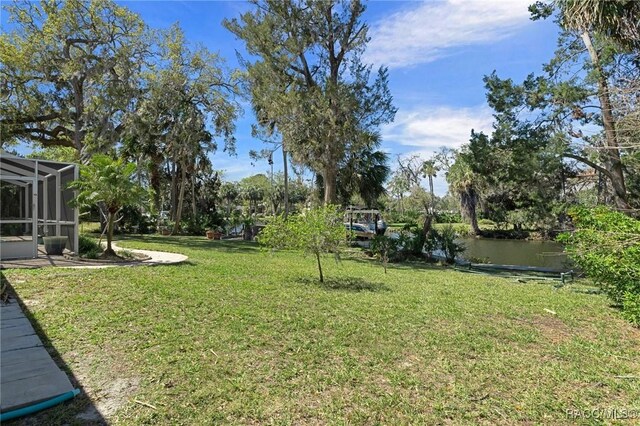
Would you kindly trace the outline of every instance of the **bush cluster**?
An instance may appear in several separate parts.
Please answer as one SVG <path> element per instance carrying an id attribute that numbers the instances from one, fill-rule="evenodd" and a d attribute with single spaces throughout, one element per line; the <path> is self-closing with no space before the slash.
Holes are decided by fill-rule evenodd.
<path id="1" fill-rule="evenodd" d="M 440 250 L 448 263 L 454 263 L 456 255 L 464 251 L 464 246 L 457 241 L 458 234 L 453 226 L 449 224 L 442 227 L 439 231 L 435 229 L 431 229 L 426 237 L 421 228 L 417 228 L 412 232 L 400 232 L 397 238 L 393 238 L 388 236 L 376 236 L 373 240 L 370 249 L 371 253 L 382 262 L 385 267 L 388 262 L 394 262 L 406 260 L 412 258 L 422 258 L 425 254 L 430 257 L 436 250 Z"/>
<path id="2" fill-rule="evenodd" d="M 258 240 L 259 244 L 270 250 L 282 250 L 286 249 L 301 250 L 306 254 L 311 254 L 316 256 L 320 282 L 324 282 L 324 278 L 321 263 L 321 255 L 332 254 L 337 259 L 346 245 L 348 235 L 341 218 L 342 214 L 336 206 L 329 205 L 307 210 L 300 215 L 280 216 L 273 218 L 260 234 Z"/>
<path id="3" fill-rule="evenodd" d="M 98 258 L 103 251 L 95 239 L 84 235 L 79 235 L 79 245 L 78 250 L 80 256 L 90 259 L 94 259 Z"/>
<path id="4" fill-rule="evenodd" d="M 581 207 L 572 209 L 569 213 L 575 226 L 575 230 L 570 233 L 561 234 L 558 240 L 566 245 L 566 251 L 579 267 L 583 269 L 615 303 L 622 306 L 624 316 L 635 324 L 640 326 L 640 221 L 605 207 L 590 209 Z"/>

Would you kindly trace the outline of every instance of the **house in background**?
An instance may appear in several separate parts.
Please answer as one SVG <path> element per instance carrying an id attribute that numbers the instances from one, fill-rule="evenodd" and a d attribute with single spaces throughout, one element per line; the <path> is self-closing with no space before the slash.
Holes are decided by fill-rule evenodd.
<path id="1" fill-rule="evenodd" d="M 27 258 L 37 258 L 39 253 L 38 244 L 42 244 L 42 237 L 53 236 L 67 237 L 66 248 L 74 252 L 78 251 L 78 209 L 71 206 L 70 202 L 75 196 L 74 190 L 68 188 L 68 184 L 78 178 L 79 170 L 77 164 L 35 159 L 28 159 L 9 154 L 0 149 L 0 260 Z"/>

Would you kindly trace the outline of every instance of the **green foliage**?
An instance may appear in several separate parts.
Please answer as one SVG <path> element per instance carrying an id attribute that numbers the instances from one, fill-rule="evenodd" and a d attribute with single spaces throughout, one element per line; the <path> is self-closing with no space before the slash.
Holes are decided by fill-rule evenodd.
<path id="1" fill-rule="evenodd" d="M 71 183 L 69 187 L 78 190 L 78 196 L 72 201 L 75 206 L 100 205 L 107 214 L 107 253 L 113 253 L 111 246 L 115 217 L 125 206 L 142 207 L 148 202 L 149 194 L 138 183 L 133 180 L 133 175 L 136 170 L 136 165 L 132 163 L 126 163 L 121 159 L 113 159 L 106 155 L 94 155 L 89 164 L 81 167 L 80 172 L 80 179 Z"/>
<path id="2" fill-rule="evenodd" d="M 454 230 L 457 235 L 462 236 L 469 236 L 473 235 L 473 231 L 469 225 L 465 223 L 437 223 L 433 225 L 435 230 L 440 230 L 446 227 L 451 226 Z"/>
<path id="3" fill-rule="evenodd" d="M 221 229 L 225 227 L 226 223 L 225 219 L 220 212 L 215 211 L 210 213 L 205 216 L 205 226 L 209 229 Z"/>
<path id="4" fill-rule="evenodd" d="M 152 64 L 144 73 L 146 88 L 139 96 L 135 114 L 128 114 L 126 122 L 126 138 L 123 150 L 129 158 L 139 160 L 149 176 L 149 183 L 156 193 L 155 204 L 157 210 L 161 210 L 161 191 L 165 179 L 170 182 L 167 199 L 172 207 L 171 214 L 174 224 L 173 233 L 180 230 L 186 195 L 190 192 L 195 211 L 199 205 L 201 213 L 213 209 L 218 194 L 219 174 L 213 171 L 209 154 L 217 149 L 219 140 L 223 140 L 225 152 L 235 153 L 234 122 L 240 108 L 234 100 L 238 83 L 235 75 L 227 70 L 223 58 L 201 46 L 195 46 L 187 41 L 181 28 L 177 24 L 161 34 L 157 54 Z"/>
<path id="5" fill-rule="evenodd" d="M 439 235 L 435 229 L 431 229 L 426 238 L 423 245 L 424 250 L 429 258 L 432 256 L 433 252 L 439 248 L 439 242 L 437 236 Z"/>
<path id="6" fill-rule="evenodd" d="M 628 315 L 637 315 L 637 297 L 640 293 L 640 221 L 604 207 L 599 207 L 594 209 L 582 208 L 573 208 L 570 213 L 576 227 L 575 232 L 562 234 L 558 239 L 566 245 L 566 250 L 569 255 L 601 288 L 615 303 L 625 303 L 635 311 Z"/>
<path id="7" fill-rule="evenodd" d="M 438 231 L 434 231 L 434 237 L 437 243 L 437 247 L 443 252 L 447 263 L 453 264 L 457 255 L 465 251 L 465 245 L 456 242 L 458 235 L 455 230 L 455 228 L 450 224 L 445 225 Z"/>
<path id="8" fill-rule="evenodd" d="M 189 217 L 184 220 L 184 225 L 182 229 L 188 235 L 196 235 L 200 236 L 204 235 L 207 229 L 207 217 L 202 215 L 198 215 L 194 217 Z"/>
<path id="9" fill-rule="evenodd" d="M 623 308 L 622 316 L 629 321 L 637 326 L 640 326 L 640 294 L 635 294 L 628 292 L 624 295 L 622 304 Z"/>
<path id="10" fill-rule="evenodd" d="M 385 213 L 385 216 L 384 216 L 389 223 L 410 223 L 415 226 L 417 222 L 420 217 L 420 211 L 409 210 L 402 212 L 392 210 Z"/>
<path id="11" fill-rule="evenodd" d="M 120 229 L 124 229 L 125 232 L 132 233 L 147 234 L 153 232 L 155 223 L 149 215 L 142 212 L 140 208 L 127 205 L 122 208 L 122 218 L 119 223 Z"/>
<path id="12" fill-rule="evenodd" d="M 238 18 L 224 21 L 224 26 L 245 42 L 247 51 L 257 60 L 252 63 L 246 60 L 248 84 L 254 111 L 267 134 L 278 132 L 294 160 L 309 167 L 322 176 L 325 184 L 325 203 L 337 202 L 336 183 L 340 164 L 348 160 L 350 155 L 373 146 L 380 126 L 393 120 L 396 110 L 392 104 L 392 97 L 388 87 L 388 70 L 382 67 L 375 73 L 361 59 L 368 41 L 366 24 L 361 20 L 365 9 L 360 1 L 346 2 L 286 2 L 266 0 L 256 2 L 255 7 Z M 375 168 L 372 173 L 384 172 Z"/>
<path id="13" fill-rule="evenodd" d="M 29 158 L 38 159 L 42 159 L 61 162 L 76 162 L 80 159 L 78 157 L 78 153 L 73 147 L 59 146 L 46 146 L 32 152 L 25 157 Z"/>
<path id="14" fill-rule="evenodd" d="M 133 163 L 126 163 L 121 159 L 114 159 L 106 155 L 93 155 L 90 163 L 81 167 L 80 172 L 80 179 L 72 183 L 69 187 L 79 190 L 78 196 L 74 203 L 78 205 L 87 205 L 103 203 L 107 211 L 115 213 L 126 205 L 135 206 L 143 206 L 148 200 L 148 194 L 132 178 L 137 166 Z"/>
<path id="15" fill-rule="evenodd" d="M 480 233 L 477 222 L 476 207 L 479 200 L 480 191 L 484 184 L 484 180 L 481 174 L 477 173 L 473 170 L 474 161 L 471 157 L 469 148 L 467 147 L 457 153 L 454 162 L 449 168 L 446 177 L 450 192 L 456 194 L 459 200 L 461 213 L 462 217 L 470 223 L 472 230 L 476 235 Z"/>
<path id="16" fill-rule="evenodd" d="M 48 146 L 70 146 L 78 153 L 85 148 L 111 147 L 119 137 L 123 114 L 133 104 L 132 99 L 139 90 L 139 70 L 148 51 L 147 38 L 143 36 L 146 26 L 139 16 L 110 0 L 97 0 L 89 1 L 72 0 L 61 2 L 41 2 L 17 1 L 3 7 L 13 25 L 10 31 L 0 37 L 0 81 L 5 82 L 0 125 L 4 140 L 36 142 Z"/>
<path id="17" fill-rule="evenodd" d="M 262 231 L 258 238 L 260 244 L 272 250 L 280 250 L 284 249 L 301 250 L 306 254 L 313 254 L 317 260 L 320 282 L 324 281 L 320 257 L 321 255 L 331 253 L 338 259 L 341 252 L 346 244 L 346 233 L 338 207 L 331 205 L 308 210 L 300 215 L 290 217 L 286 219 L 282 216 L 275 217 Z"/>
<path id="18" fill-rule="evenodd" d="M 438 224 L 425 235 L 422 229 L 416 226 L 411 227 L 399 232 L 397 239 L 392 239 L 395 249 L 388 248 L 390 255 L 387 261 L 402 261 L 411 258 L 418 258 L 431 257 L 434 251 L 438 250 L 442 251 L 448 263 L 454 263 L 456 255 L 464 251 L 465 247 L 456 241 L 460 234 L 465 234 L 469 232 L 468 226 L 464 224 Z M 373 243 L 371 251 L 378 257 L 380 257 L 380 250 L 385 248 L 381 241 L 380 249 L 374 250 Z M 465 232 L 458 232 L 461 230 Z"/>
<path id="19" fill-rule="evenodd" d="M 95 239 L 84 235 L 79 235 L 79 255 L 86 258 L 93 259 L 97 258 L 102 252 L 101 248 Z"/>
<path id="20" fill-rule="evenodd" d="M 371 241 L 370 250 L 372 253 L 383 265 L 385 273 L 387 272 L 387 266 L 390 261 L 397 260 L 401 251 L 400 252 L 399 240 L 382 235 L 378 235 Z"/>
<path id="21" fill-rule="evenodd" d="M 422 228 L 416 228 L 414 235 L 410 238 L 409 243 L 406 247 L 410 255 L 418 257 L 422 257 L 425 244 L 427 240 L 427 236 L 424 235 Z"/>
<path id="22" fill-rule="evenodd" d="M 627 180 L 640 170 L 627 161 L 637 153 L 638 124 L 637 95 L 640 85 L 640 79 L 637 72 L 637 54 L 640 41 L 638 30 L 640 7 L 637 1 L 577 0 L 537 1 L 530 9 L 534 19 L 553 17 L 562 28 L 558 38 L 558 48 L 540 76 L 528 75 L 522 84 L 516 84 L 510 79 L 499 79 L 495 73 L 485 78 L 488 103 L 496 112 L 495 132 L 492 138 L 508 149 L 508 156 L 497 156 L 497 160 L 508 159 L 513 153 L 519 158 L 514 177 L 526 175 L 531 167 L 539 168 L 531 179 L 525 180 L 525 185 L 534 189 L 523 191 L 525 201 L 531 204 L 538 204 L 558 189 L 548 174 L 555 167 L 564 169 L 560 179 L 589 168 L 594 169 L 605 178 L 608 188 L 604 197 L 605 202 L 624 210 L 638 206 L 640 196 Z M 562 187 L 563 198 L 575 199 L 582 188 L 577 184 L 573 189 L 570 181 Z M 525 156 L 519 155 L 512 141 L 524 147 L 536 140 L 543 143 L 524 151 Z M 504 170 L 486 161 L 481 163 L 499 175 Z M 578 161 L 577 166 L 568 161 L 560 162 L 562 157 Z M 550 209 L 537 209 L 533 211 L 540 216 Z M 529 193 L 536 195 L 528 201 Z M 547 218 L 541 217 L 541 222 L 546 222 Z"/>
<path id="23" fill-rule="evenodd" d="M 374 150 L 381 144 L 381 138 L 376 135 L 369 144 L 358 151 L 349 153 L 343 164 L 340 165 L 337 177 L 337 190 L 338 198 L 342 205 L 346 206 L 352 204 L 352 197 L 355 195 L 360 197 L 365 205 L 372 208 L 378 208 L 378 199 L 387 192 L 384 185 L 390 174 L 390 169 L 388 165 L 388 156 L 385 152 Z M 322 185 L 318 188 L 324 190 Z"/>
<path id="24" fill-rule="evenodd" d="M 434 217 L 435 223 L 458 223 L 462 222 L 462 217 L 459 211 L 436 211 Z M 479 224 L 484 224 L 482 219 L 481 221 L 480 219 Z"/>

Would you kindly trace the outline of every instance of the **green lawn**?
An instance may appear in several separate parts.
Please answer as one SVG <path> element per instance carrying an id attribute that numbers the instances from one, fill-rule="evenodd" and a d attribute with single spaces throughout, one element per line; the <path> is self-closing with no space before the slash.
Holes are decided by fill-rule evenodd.
<path id="1" fill-rule="evenodd" d="M 520 284 L 512 280 L 464 273 L 416 264 L 394 265 L 385 276 L 382 267 L 366 260 L 325 261 L 326 286 L 317 284 L 315 260 L 297 253 L 263 254 L 254 243 L 215 241 L 194 237 L 151 237 L 121 241 L 123 247 L 173 251 L 187 254 L 191 260 L 185 265 L 94 270 L 48 269 L 4 272 L 50 341 L 89 396 L 105 411 L 110 424 L 576 424 L 565 416 L 568 409 L 640 409 L 640 332 L 623 321 L 603 296 L 578 293 L 567 287 L 556 291 L 549 283 Z M 74 418 L 89 401 L 81 396 L 72 403 L 47 411 L 47 424 L 85 422 Z"/>

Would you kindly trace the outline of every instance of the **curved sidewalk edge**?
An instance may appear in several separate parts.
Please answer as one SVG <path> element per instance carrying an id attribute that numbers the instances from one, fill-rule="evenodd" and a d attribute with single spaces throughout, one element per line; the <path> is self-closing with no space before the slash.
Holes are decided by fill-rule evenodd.
<path id="1" fill-rule="evenodd" d="M 151 258 L 138 263 L 145 265 L 174 264 L 181 263 L 188 260 L 188 256 L 182 254 L 167 252 L 145 250 L 139 249 L 135 249 L 123 248 L 119 246 L 112 242 L 112 245 L 115 250 L 126 250 L 133 253 L 137 253 L 142 254 Z"/>
<path id="2" fill-rule="evenodd" d="M 165 265 L 179 264 L 188 260 L 188 256 L 176 253 L 165 252 L 137 249 L 124 248 L 117 246 L 115 242 L 112 242 L 112 248 L 115 250 L 125 250 L 134 253 L 142 254 L 150 258 L 142 261 L 117 263 L 94 265 L 85 265 L 65 266 L 69 268 L 76 268 L 95 269 L 115 267 L 146 266 Z"/>

